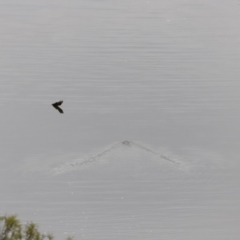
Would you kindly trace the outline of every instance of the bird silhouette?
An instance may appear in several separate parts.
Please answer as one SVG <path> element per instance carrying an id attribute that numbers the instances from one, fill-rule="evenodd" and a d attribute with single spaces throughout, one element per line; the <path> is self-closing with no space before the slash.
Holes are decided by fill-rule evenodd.
<path id="1" fill-rule="evenodd" d="M 54 103 L 51 105 L 61 113 L 61 114 L 64 113 L 62 109 L 59 107 L 63 102 L 64 101 L 59 101 Z"/>

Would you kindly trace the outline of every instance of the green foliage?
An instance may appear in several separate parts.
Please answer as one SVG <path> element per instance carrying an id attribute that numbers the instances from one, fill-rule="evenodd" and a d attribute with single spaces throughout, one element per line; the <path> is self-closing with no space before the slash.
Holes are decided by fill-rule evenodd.
<path id="1" fill-rule="evenodd" d="M 22 239 L 22 227 L 20 223 L 20 222 L 15 215 L 10 215 L 12 216 L 4 216 L 0 217 L 0 240 L 15 240 Z"/>
<path id="2" fill-rule="evenodd" d="M 12 215 L 8 216 L 0 216 L 0 240 L 53 240 L 54 238 L 52 234 L 43 234 L 39 232 L 38 227 L 35 223 L 31 222 L 30 222 L 26 224 L 22 224 L 19 220 L 16 215 Z M 68 236 L 67 240 L 73 240 L 73 238 Z"/>
<path id="3" fill-rule="evenodd" d="M 69 238 L 68 236 L 66 240 L 73 240 L 74 238 L 69 236 Z"/>

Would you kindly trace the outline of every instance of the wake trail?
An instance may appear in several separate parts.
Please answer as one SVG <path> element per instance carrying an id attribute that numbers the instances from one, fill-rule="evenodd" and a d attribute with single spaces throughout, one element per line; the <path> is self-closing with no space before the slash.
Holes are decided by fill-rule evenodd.
<path id="1" fill-rule="evenodd" d="M 75 167 L 79 167 L 90 164 L 90 163 L 97 162 L 99 158 L 100 158 L 110 153 L 114 150 L 123 146 L 124 147 L 132 148 L 133 147 L 140 149 L 159 157 L 163 159 L 172 163 L 177 164 L 179 165 L 180 163 L 173 160 L 168 157 L 161 154 L 153 150 L 138 143 L 137 143 L 130 141 L 122 141 L 124 142 L 119 142 L 114 144 L 110 147 L 99 153 L 93 156 L 86 158 L 84 159 L 86 160 L 77 160 L 79 161 L 65 163 L 65 164 L 57 168 L 55 168 L 55 174 L 59 174 L 70 171 L 74 170 Z"/>
<path id="2" fill-rule="evenodd" d="M 79 167 L 95 162 L 101 157 L 108 154 L 109 153 L 115 149 L 121 144 L 119 143 L 117 143 L 115 144 L 109 148 L 105 149 L 104 151 L 97 154 L 82 161 L 80 160 L 70 163 L 66 163 L 60 167 L 56 168 L 55 169 L 55 174 L 60 174 L 65 172 L 72 171 L 74 167 Z"/>
<path id="3" fill-rule="evenodd" d="M 151 153 L 164 159 L 165 160 L 169 161 L 175 164 L 176 164 L 180 165 L 178 164 L 181 164 L 173 160 L 168 157 L 163 155 L 148 148 L 137 143 L 131 143 L 136 146 L 136 147 Z"/>
<path id="4" fill-rule="evenodd" d="M 107 149 L 100 153 L 96 154 L 96 155 L 89 158 L 88 158 L 82 162 L 80 164 L 79 162 L 74 165 L 76 165 L 80 166 L 86 164 L 96 161 L 97 159 L 103 156 L 108 154 L 109 153 L 113 150 L 117 148 L 120 144 L 121 143 L 117 143 L 115 144 L 111 147 Z"/>

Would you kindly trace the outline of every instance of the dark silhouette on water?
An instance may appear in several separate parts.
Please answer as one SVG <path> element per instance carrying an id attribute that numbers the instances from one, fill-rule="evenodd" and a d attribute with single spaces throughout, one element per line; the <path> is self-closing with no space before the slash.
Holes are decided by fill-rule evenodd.
<path id="1" fill-rule="evenodd" d="M 64 113 L 62 109 L 59 107 L 63 102 L 64 101 L 59 101 L 57 102 L 52 104 L 53 107 L 58 110 L 61 114 Z"/>
<path id="2" fill-rule="evenodd" d="M 132 146 L 132 143 L 129 141 L 126 140 L 121 143 L 124 145 L 130 147 Z"/>

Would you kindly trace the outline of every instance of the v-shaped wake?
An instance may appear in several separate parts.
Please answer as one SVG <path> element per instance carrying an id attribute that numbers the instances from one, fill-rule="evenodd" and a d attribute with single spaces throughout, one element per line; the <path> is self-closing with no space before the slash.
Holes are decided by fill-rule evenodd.
<path id="1" fill-rule="evenodd" d="M 89 157 L 84 160 L 82 159 L 72 162 L 65 163 L 65 164 L 61 166 L 54 169 L 55 174 L 60 174 L 71 171 L 75 170 L 77 167 L 77 169 L 82 166 L 87 165 L 91 163 L 95 162 L 102 157 L 109 154 L 120 147 L 137 148 L 146 152 L 150 153 L 174 164 L 178 164 L 179 165 L 180 163 L 173 160 L 168 157 L 157 152 L 147 147 L 135 142 L 126 140 L 121 142 L 116 143 L 104 150 L 93 156 Z"/>

